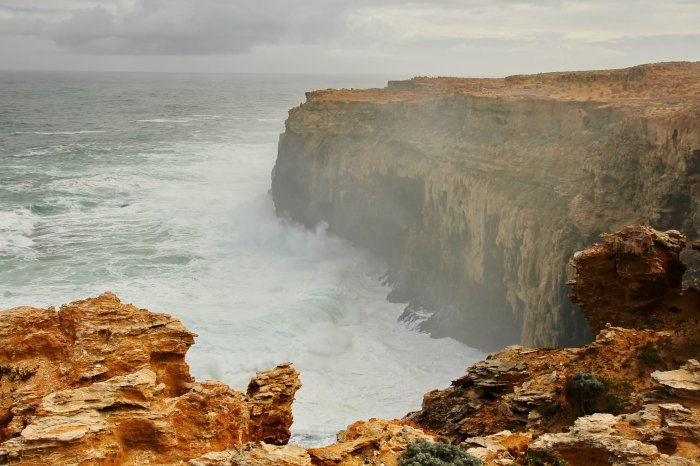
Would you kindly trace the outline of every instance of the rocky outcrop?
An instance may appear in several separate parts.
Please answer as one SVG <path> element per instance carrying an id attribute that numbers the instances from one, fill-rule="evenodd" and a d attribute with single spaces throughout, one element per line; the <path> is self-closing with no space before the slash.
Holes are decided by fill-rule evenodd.
<path id="1" fill-rule="evenodd" d="M 326 221 L 329 231 L 367 248 L 387 260 L 393 300 L 412 303 L 404 318 L 416 318 L 421 308 L 436 312 L 421 326 L 437 336 L 451 335 L 473 346 L 496 349 L 514 343 L 541 346 L 584 343 L 591 338 L 581 314 L 569 301 L 567 260 L 601 233 L 634 223 L 651 223 L 662 228 L 683 230 L 695 241 L 700 233 L 700 62 L 647 65 L 612 71 L 543 74 L 488 80 L 418 78 L 404 83 L 392 83 L 385 89 L 308 92 L 306 103 L 290 111 L 272 178 L 272 193 L 278 213 L 310 226 Z M 488 90 L 479 93 L 479 82 L 484 82 Z"/>
<path id="2" fill-rule="evenodd" d="M 218 382 L 197 382 L 190 376 L 184 355 L 194 341 L 194 335 L 174 318 L 121 303 L 115 295 L 107 293 L 98 297 L 65 305 L 57 313 L 54 309 L 16 308 L 0 313 L 0 464 L 176 464 L 212 451 L 219 451 L 250 442 L 287 443 L 292 418 L 291 403 L 300 384 L 298 373 L 287 363 L 272 370 L 256 374 L 246 395 Z"/>
<path id="3" fill-rule="evenodd" d="M 448 389 L 429 392 L 425 395 L 421 410 L 408 415 L 407 419 L 453 443 L 460 443 L 471 437 L 489 435 L 505 430 L 537 434 L 556 431 L 571 425 L 581 413 L 572 408 L 565 395 L 565 384 L 575 373 L 591 373 L 609 382 L 615 389 L 615 404 L 603 408 L 619 412 L 631 409 L 635 404 L 632 394 L 650 390 L 654 385 L 649 377 L 639 377 L 640 373 L 649 373 L 658 367 L 671 367 L 672 357 L 660 356 L 658 361 L 649 361 L 643 357 L 645 349 L 666 346 L 670 333 L 650 330 L 637 330 L 609 327 L 599 333 L 595 341 L 581 348 L 551 349 L 530 349 L 518 346 L 509 347 L 472 366 L 464 376 L 454 381 Z"/>
<path id="4" fill-rule="evenodd" d="M 593 245 L 586 250 L 575 254 L 570 264 L 576 268 L 577 277 L 571 281 L 573 285 L 571 297 L 575 302 L 580 303 L 593 332 L 599 332 L 609 321 L 628 328 L 637 328 L 667 326 L 684 319 L 696 319 L 700 316 L 697 305 L 700 301 L 697 290 L 682 290 L 683 274 L 686 268 L 679 257 L 686 244 L 686 237 L 677 231 L 659 232 L 648 226 L 629 226 L 614 234 L 602 234 L 603 243 Z"/>
<path id="5" fill-rule="evenodd" d="M 190 462 L 191 466 L 342 466 L 373 465 L 396 466 L 400 456 L 408 444 L 419 440 L 434 441 L 433 436 L 415 427 L 412 423 L 405 421 L 390 421 L 379 419 L 372 419 L 356 422 L 337 434 L 337 443 L 321 448 L 311 448 L 307 450 L 296 446 L 275 447 L 264 444 L 250 444 L 233 450 L 205 455 Z"/>
<path id="6" fill-rule="evenodd" d="M 593 342 L 580 348 L 529 349 L 518 346 L 509 347 L 474 365 L 448 388 L 426 393 L 421 411 L 408 414 L 407 419 L 449 441 L 469 448 L 489 464 L 507 464 L 526 455 L 553 462 L 558 458 L 570 465 L 607 464 L 691 465 L 700 462 L 700 364 L 693 358 L 700 354 L 700 304 L 695 291 L 681 288 L 684 266 L 678 259 L 686 238 L 678 231 L 660 232 L 646 226 L 629 226 L 616 233 L 603 235 L 604 243 L 596 244 L 578 253 L 572 261 L 577 270 L 573 293 L 598 335 Z M 582 373 L 597 384 L 582 390 L 572 384 Z M 610 323 L 628 325 L 635 328 L 614 327 Z M 679 308 L 670 311 L 670 304 Z"/>

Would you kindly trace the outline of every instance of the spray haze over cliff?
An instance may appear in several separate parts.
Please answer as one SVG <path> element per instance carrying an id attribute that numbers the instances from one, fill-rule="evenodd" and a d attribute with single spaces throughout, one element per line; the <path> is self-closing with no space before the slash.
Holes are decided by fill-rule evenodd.
<path id="1" fill-rule="evenodd" d="M 579 310 L 568 301 L 569 258 L 604 231 L 614 230 L 631 223 L 650 223 L 665 229 L 683 229 L 692 240 L 700 235 L 700 63 L 681 62 L 639 66 L 620 70 L 543 74 L 495 79 L 420 78 L 390 83 L 385 89 L 320 91 L 307 93 L 307 102 L 290 111 L 273 174 L 272 192 L 277 211 L 309 226 L 326 221 L 329 231 L 364 247 L 387 260 L 392 300 L 410 303 L 403 318 L 420 320 L 428 310 L 431 314 L 420 326 L 436 336 L 450 335 L 477 347 L 493 348 L 516 342 L 532 345 L 577 344 L 591 338 Z"/>

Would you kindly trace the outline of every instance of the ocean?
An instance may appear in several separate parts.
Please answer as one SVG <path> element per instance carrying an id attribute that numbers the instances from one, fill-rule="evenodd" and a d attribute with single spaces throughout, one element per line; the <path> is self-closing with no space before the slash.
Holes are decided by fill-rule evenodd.
<path id="1" fill-rule="evenodd" d="M 387 288 L 380 283 L 385 265 L 364 251 L 326 233 L 323 224 L 308 231 L 276 217 L 269 191 L 277 144 L 288 110 L 304 101 L 304 91 L 326 88 L 384 87 L 387 77 L 112 73 L 36 73 L 0 72 L 0 309 L 21 305 L 46 307 L 113 291 L 125 302 L 175 316 L 199 336 L 187 359 L 197 379 L 217 379 L 243 391 L 255 371 L 270 369 L 280 362 L 291 361 L 300 372 L 303 385 L 294 404 L 293 442 L 313 447 L 332 441 L 336 431 L 357 420 L 373 417 L 396 418 L 419 408 L 424 392 L 444 387 L 484 354 L 452 339 L 434 339 L 397 321 L 403 305 L 386 302 Z"/>

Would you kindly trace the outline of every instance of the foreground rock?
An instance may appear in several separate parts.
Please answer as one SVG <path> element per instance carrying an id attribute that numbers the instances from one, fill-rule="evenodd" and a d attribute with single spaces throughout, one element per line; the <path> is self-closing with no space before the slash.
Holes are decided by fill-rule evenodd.
<path id="1" fill-rule="evenodd" d="M 434 436 L 419 429 L 413 424 L 407 421 L 388 421 L 380 419 L 371 419 L 365 422 L 356 422 L 337 434 L 337 443 L 323 448 L 312 448 L 307 450 L 291 445 L 276 447 L 264 444 L 250 444 L 230 451 L 208 454 L 190 462 L 191 466 L 340 466 L 375 465 L 396 466 L 400 456 L 409 443 L 423 439 L 431 442 L 435 441 Z"/>
<path id="2" fill-rule="evenodd" d="M 263 441 L 278 444 L 287 443 L 292 418 L 291 403 L 300 384 L 298 373 L 288 364 L 283 364 L 270 371 L 257 373 L 245 395 L 217 382 L 196 382 L 189 373 L 184 354 L 194 342 L 194 336 L 180 322 L 165 314 L 157 314 L 121 303 L 115 295 L 107 293 L 98 297 L 65 305 L 59 310 L 22 307 L 0 312 L 0 463 L 49 464 L 173 464 L 210 452 L 228 449 L 248 442 Z"/>
<path id="3" fill-rule="evenodd" d="M 696 290 L 680 288 L 684 267 L 678 256 L 685 245 L 685 237 L 677 231 L 661 232 L 642 226 L 630 226 L 616 233 L 603 235 L 604 243 L 595 245 L 577 254 L 572 263 L 577 269 L 573 294 L 587 316 L 596 337 L 593 342 L 580 348 L 534 349 L 512 346 L 474 365 L 448 388 L 426 393 L 421 410 L 408 415 L 407 419 L 451 442 L 468 448 L 488 464 L 506 464 L 528 455 L 550 461 L 561 458 L 569 465 L 609 464 L 636 464 L 681 465 L 700 464 L 700 364 L 696 359 L 700 353 L 700 302 Z M 591 374 L 600 384 L 596 392 L 587 392 L 586 398 L 576 398 L 570 388 L 576 373 Z M 633 328 L 611 326 L 622 324 Z"/>
<path id="4" fill-rule="evenodd" d="M 677 231 L 659 232 L 648 226 L 629 226 L 616 233 L 602 235 L 603 243 L 594 245 L 584 251 L 576 253 L 570 264 L 576 268 L 577 276 L 571 282 L 574 287 L 570 297 L 582 307 L 593 333 L 597 333 L 609 323 L 628 328 L 675 328 L 679 322 L 700 317 L 698 310 L 699 296 L 697 289 L 682 289 L 683 275 L 686 267 L 681 260 L 681 252 L 686 248 L 686 237 Z"/>

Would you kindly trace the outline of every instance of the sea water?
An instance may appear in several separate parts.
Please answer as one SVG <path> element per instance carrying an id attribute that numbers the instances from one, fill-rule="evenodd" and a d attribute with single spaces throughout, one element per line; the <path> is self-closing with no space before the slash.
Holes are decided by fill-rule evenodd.
<path id="1" fill-rule="evenodd" d="M 200 336 L 186 357 L 197 379 L 216 379 L 242 390 L 255 371 L 270 369 L 280 362 L 291 361 L 301 373 L 303 385 L 294 404 L 293 440 L 309 446 L 331 441 L 335 432 L 356 420 L 372 417 L 396 418 L 420 407 L 423 392 L 447 385 L 483 354 L 451 339 L 433 339 L 397 321 L 403 306 L 386 302 L 387 289 L 380 282 L 385 265 L 341 239 L 327 235 L 323 224 L 310 231 L 276 218 L 270 195 L 270 175 L 287 111 L 304 100 L 304 91 L 332 87 L 383 87 L 386 77 L 163 74 L 92 74 L 4 72 L 0 74 L 0 310 L 21 304 L 44 307 L 113 291 L 125 302 L 175 316 Z"/>

